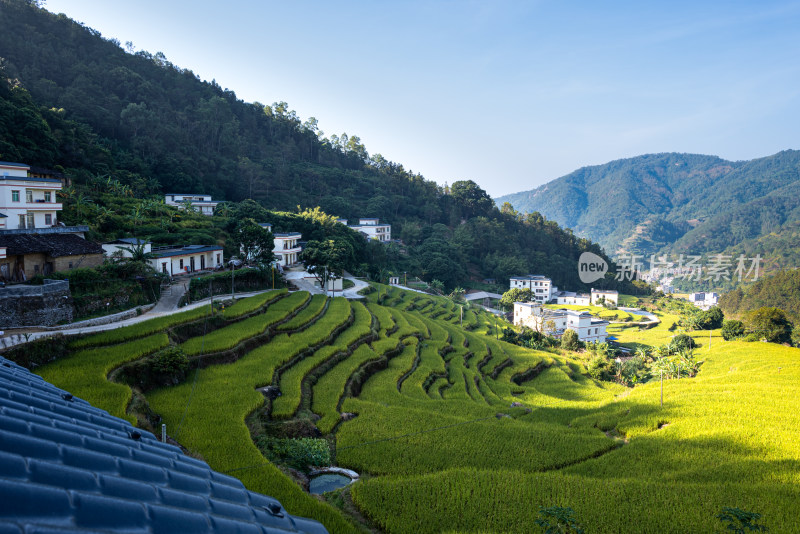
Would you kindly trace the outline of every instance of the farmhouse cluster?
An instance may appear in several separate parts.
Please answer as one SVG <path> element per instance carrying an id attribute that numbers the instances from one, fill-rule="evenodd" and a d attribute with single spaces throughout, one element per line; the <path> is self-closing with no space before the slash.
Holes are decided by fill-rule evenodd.
<path id="1" fill-rule="evenodd" d="M 582 342 L 604 342 L 607 337 L 608 322 L 594 317 L 589 312 L 566 309 L 547 309 L 544 304 L 591 306 L 607 304 L 618 305 L 619 293 L 614 290 L 591 289 L 590 293 L 584 294 L 559 290 L 553 285 L 552 280 L 542 275 L 513 276 L 510 280 L 510 289 L 530 289 L 532 300 L 528 302 L 514 302 L 513 321 L 515 325 L 528 327 L 536 331 L 559 338 L 568 329 L 574 330 Z"/>

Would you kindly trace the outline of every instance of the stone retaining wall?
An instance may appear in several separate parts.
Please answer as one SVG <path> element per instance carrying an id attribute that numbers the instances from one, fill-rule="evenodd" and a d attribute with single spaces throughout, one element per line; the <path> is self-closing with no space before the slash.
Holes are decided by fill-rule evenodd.
<path id="1" fill-rule="evenodd" d="M 68 280 L 45 280 L 43 285 L 19 285 L 0 289 L 0 329 L 31 326 L 50 326 L 63 322 L 71 322 L 73 318 L 73 308 Z"/>

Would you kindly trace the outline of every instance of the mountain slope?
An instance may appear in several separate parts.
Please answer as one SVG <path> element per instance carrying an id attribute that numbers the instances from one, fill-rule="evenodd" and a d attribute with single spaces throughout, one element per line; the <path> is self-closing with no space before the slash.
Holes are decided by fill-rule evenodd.
<path id="1" fill-rule="evenodd" d="M 648 155 L 610 162 L 604 165 L 583 168 L 535 189 L 498 198 L 497 203 L 509 202 L 522 213 L 536 211 L 574 230 L 577 234 L 599 242 L 609 253 L 631 252 L 648 254 L 663 251 L 716 254 L 740 245 L 747 240 L 758 240 L 800 220 L 800 152 L 789 150 L 767 157 L 744 162 L 729 162 L 713 156 L 669 153 Z M 768 250 L 770 255 L 778 254 L 781 245 L 775 242 L 775 250 Z"/>

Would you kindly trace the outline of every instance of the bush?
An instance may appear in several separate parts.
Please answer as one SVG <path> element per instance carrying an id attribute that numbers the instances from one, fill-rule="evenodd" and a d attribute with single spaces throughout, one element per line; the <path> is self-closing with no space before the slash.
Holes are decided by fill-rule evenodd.
<path id="1" fill-rule="evenodd" d="M 598 355 L 591 359 L 587 367 L 587 370 L 590 377 L 596 380 L 602 380 L 607 379 L 608 375 L 607 373 L 609 365 L 608 359 L 602 355 Z"/>
<path id="2" fill-rule="evenodd" d="M 722 334 L 723 338 L 727 341 L 737 339 L 743 336 L 745 332 L 744 324 L 740 321 L 736 320 L 728 320 L 723 323 L 722 330 Z"/>
<path id="3" fill-rule="evenodd" d="M 258 446 L 269 460 L 273 462 L 282 464 L 299 470 L 308 471 L 309 467 L 331 465 L 331 451 L 327 440 L 316 438 L 277 438 L 269 436 L 262 436 L 258 438 Z"/>
<path id="4" fill-rule="evenodd" d="M 566 350 L 574 351 L 580 349 L 583 343 L 579 340 L 577 332 L 571 329 L 567 329 L 563 334 L 561 340 L 561 347 Z"/>
<path id="5" fill-rule="evenodd" d="M 188 358 L 184 352 L 177 346 L 171 346 L 158 352 L 148 360 L 149 366 L 155 373 L 168 374 L 184 373 L 189 366 Z"/>
<path id="6" fill-rule="evenodd" d="M 696 347 L 696 343 L 692 337 L 686 334 L 679 334 L 674 337 L 670 343 L 670 350 L 673 352 L 678 352 L 692 349 Z"/>

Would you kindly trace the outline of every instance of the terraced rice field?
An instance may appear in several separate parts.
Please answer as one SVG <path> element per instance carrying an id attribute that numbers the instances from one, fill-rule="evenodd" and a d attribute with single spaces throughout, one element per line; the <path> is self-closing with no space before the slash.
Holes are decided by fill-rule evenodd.
<path id="1" fill-rule="evenodd" d="M 175 332 L 200 332 L 207 315 L 199 312 L 74 341 L 72 355 L 36 370 L 50 381 L 122 417 L 132 394 L 128 386 L 107 382 L 108 371 L 172 343 L 181 342 L 193 366 L 185 383 L 144 393 L 151 409 L 162 416 L 173 438 L 220 470 L 239 476 L 248 488 L 277 497 L 292 513 L 319 519 L 333 533 L 366 531 L 345 511 L 354 507 L 373 530 L 385 532 L 534 532 L 538 506 L 571 506 L 587 532 L 712 532 L 722 528 L 715 516 L 724 505 L 760 512 L 772 532 L 798 532 L 797 505 L 800 500 L 800 442 L 795 437 L 800 421 L 800 349 L 760 343 L 725 342 L 713 331 L 710 351 L 707 332 L 695 336 L 701 346 L 695 353 L 703 361 L 697 378 L 666 381 L 663 408 L 659 405 L 659 384 L 652 382 L 629 388 L 588 378 L 574 354 L 533 351 L 496 340 L 494 331 L 508 325 L 482 310 L 465 306 L 462 326 L 460 306 L 446 299 L 378 285 L 364 302 L 281 293 L 248 298 L 227 309 L 207 333 L 186 339 Z M 337 465 L 361 472 L 363 478 L 328 503 L 312 497 L 257 450 L 246 421 L 254 413 L 275 421 L 309 420 L 333 440 Z M 644 330 L 636 326 L 614 325 L 609 329 L 627 346 L 657 346 L 669 342 L 675 318 L 663 314 L 659 326 Z M 270 401 L 256 388 L 278 388 L 282 395 Z"/>

